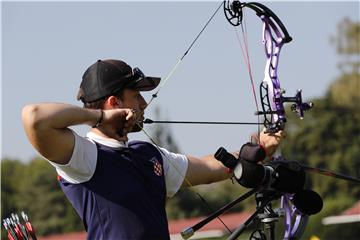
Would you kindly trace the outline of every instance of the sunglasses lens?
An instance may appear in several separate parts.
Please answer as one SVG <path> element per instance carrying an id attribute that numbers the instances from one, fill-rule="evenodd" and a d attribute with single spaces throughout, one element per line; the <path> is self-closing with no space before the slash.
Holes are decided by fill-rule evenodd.
<path id="1" fill-rule="evenodd" d="M 134 76 L 138 77 L 139 78 L 145 78 L 145 76 L 143 72 L 138 68 L 137 67 L 133 69 Z"/>

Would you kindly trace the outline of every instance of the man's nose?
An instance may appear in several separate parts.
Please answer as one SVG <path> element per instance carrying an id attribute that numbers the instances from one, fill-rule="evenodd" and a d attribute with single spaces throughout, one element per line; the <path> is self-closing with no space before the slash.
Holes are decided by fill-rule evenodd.
<path id="1" fill-rule="evenodd" d="M 143 110 L 147 107 L 147 103 L 143 96 L 141 96 L 140 102 L 139 107 L 140 105 L 141 110 Z"/>

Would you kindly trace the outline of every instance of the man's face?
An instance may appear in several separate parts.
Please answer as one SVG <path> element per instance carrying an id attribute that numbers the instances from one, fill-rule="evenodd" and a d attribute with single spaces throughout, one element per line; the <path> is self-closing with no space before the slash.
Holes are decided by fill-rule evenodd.
<path id="1" fill-rule="evenodd" d="M 140 132 L 143 126 L 144 115 L 144 111 L 147 105 L 147 104 L 143 97 L 140 93 L 140 91 L 132 89 L 125 89 L 120 100 L 121 102 L 120 107 L 125 108 L 129 108 L 135 110 L 136 110 L 137 122 L 134 126 L 132 130 L 132 132 Z"/>

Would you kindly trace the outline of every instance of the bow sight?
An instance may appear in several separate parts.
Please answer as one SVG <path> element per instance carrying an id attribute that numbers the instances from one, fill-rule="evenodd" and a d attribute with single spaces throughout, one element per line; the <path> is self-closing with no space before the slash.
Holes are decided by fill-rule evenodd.
<path id="1" fill-rule="evenodd" d="M 286 121 L 285 115 L 285 111 L 283 105 L 285 103 L 293 103 L 291 106 L 291 110 L 296 113 L 302 120 L 304 116 L 304 112 L 310 109 L 315 105 L 311 102 L 302 102 L 302 89 L 297 90 L 297 92 L 294 97 L 288 97 L 282 96 L 286 91 L 282 89 L 276 94 L 272 94 L 273 98 L 273 105 L 270 101 L 269 94 L 269 88 L 267 82 L 263 81 L 260 85 L 260 92 L 262 111 L 256 111 L 254 115 L 261 115 L 265 118 L 263 123 L 267 130 L 267 132 L 274 133 L 284 129 Z M 278 117 L 277 121 L 274 120 L 275 113 Z M 275 105 L 275 108 L 271 107 Z"/>

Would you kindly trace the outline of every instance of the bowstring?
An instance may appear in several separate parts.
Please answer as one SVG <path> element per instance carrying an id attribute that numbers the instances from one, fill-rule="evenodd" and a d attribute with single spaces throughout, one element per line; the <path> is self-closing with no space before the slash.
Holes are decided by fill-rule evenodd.
<path id="1" fill-rule="evenodd" d="M 219 5 L 200 31 L 187 49 L 182 56 L 176 63 L 172 68 L 168 74 L 166 76 L 155 93 L 152 96 L 147 105 L 147 107 L 152 103 L 154 99 L 158 97 L 158 94 L 167 82 L 173 75 L 185 57 L 189 52 L 195 43 L 199 38 L 200 36 L 207 27 L 212 20 L 215 16 L 221 7 L 224 3 L 225 2 L 221 2 L 221 4 Z"/>
<path id="2" fill-rule="evenodd" d="M 242 40 L 241 38 L 238 30 L 235 26 L 234 28 L 235 32 L 237 41 L 239 43 L 244 61 L 248 72 L 251 86 L 252 90 L 253 97 L 256 109 L 259 113 L 259 106 L 255 89 L 255 82 L 253 76 L 250 57 L 249 50 L 248 41 L 247 28 L 245 14 L 245 7 L 243 12 L 244 16 L 242 22 L 240 23 L 242 35 Z M 259 140 L 260 130 L 260 125 L 258 125 L 257 134 Z M 260 122 L 260 117 L 261 116 L 257 115 L 258 121 L 259 124 Z"/>

